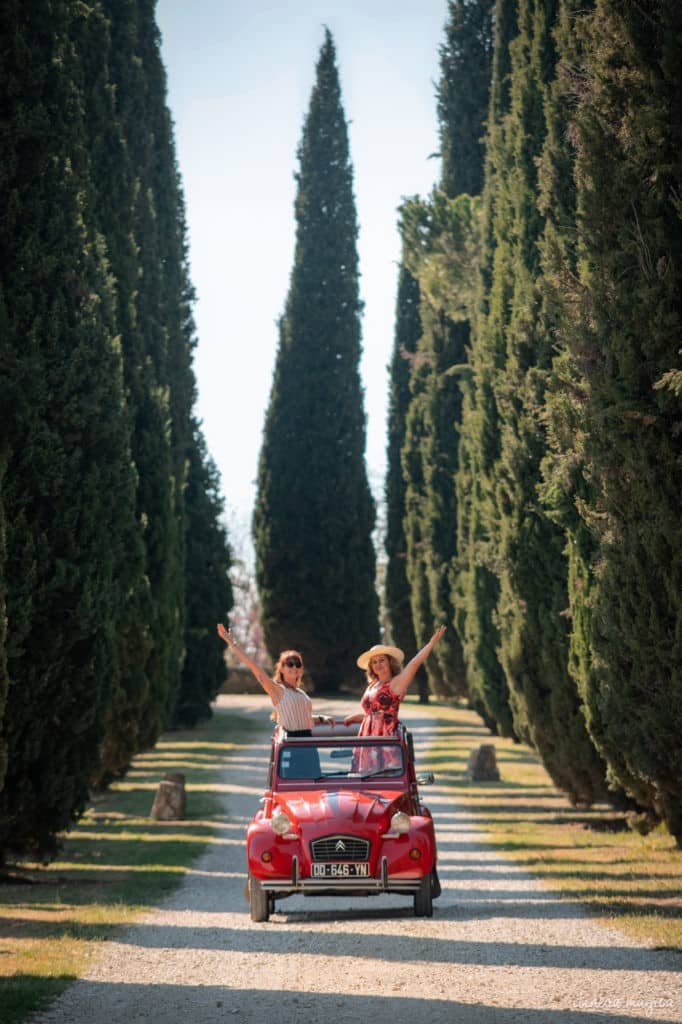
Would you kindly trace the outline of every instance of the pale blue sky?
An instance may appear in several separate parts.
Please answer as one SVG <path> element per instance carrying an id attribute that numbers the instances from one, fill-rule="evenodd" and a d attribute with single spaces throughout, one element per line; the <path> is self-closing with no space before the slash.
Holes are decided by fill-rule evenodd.
<path id="1" fill-rule="evenodd" d="M 198 408 L 210 451 L 220 471 L 228 507 L 243 527 L 250 523 L 261 438 L 277 344 L 276 321 L 283 310 L 293 256 L 296 153 L 326 24 L 335 39 L 345 113 L 348 120 L 359 225 L 360 289 L 364 302 L 362 371 L 368 429 L 367 462 L 374 493 L 382 487 L 385 464 L 388 364 L 392 347 L 399 244 L 396 209 L 404 196 L 429 193 L 439 174 L 440 161 L 428 157 L 438 149 L 435 89 L 448 0 L 158 0 L 157 20 L 162 33 L 162 53 L 168 76 L 168 101 L 175 123 L 176 146 L 187 206 L 192 280 L 196 290 Z"/>

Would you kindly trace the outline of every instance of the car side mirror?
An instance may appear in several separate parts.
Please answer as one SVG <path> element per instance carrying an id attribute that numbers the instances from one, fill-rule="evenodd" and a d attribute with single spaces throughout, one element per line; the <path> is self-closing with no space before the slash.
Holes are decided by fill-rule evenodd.
<path id="1" fill-rule="evenodd" d="M 432 771 L 428 771 L 417 774 L 416 780 L 419 785 L 429 785 L 433 784 L 435 780 L 434 775 Z"/>

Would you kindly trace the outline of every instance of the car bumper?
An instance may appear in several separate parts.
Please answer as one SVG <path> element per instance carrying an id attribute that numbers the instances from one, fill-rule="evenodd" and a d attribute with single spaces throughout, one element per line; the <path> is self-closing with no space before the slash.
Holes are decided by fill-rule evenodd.
<path id="1" fill-rule="evenodd" d="M 291 878 L 282 879 L 274 878 L 259 879 L 265 892 L 290 894 L 298 892 L 308 895 L 316 894 L 323 895 L 364 894 L 395 893 L 410 894 L 418 890 L 424 876 L 405 877 L 401 875 L 393 878 L 389 875 L 387 858 L 382 858 L 380 876 L 361 878 L 324 878 L 300 877 L 298 859 L 293 856 Z"/>

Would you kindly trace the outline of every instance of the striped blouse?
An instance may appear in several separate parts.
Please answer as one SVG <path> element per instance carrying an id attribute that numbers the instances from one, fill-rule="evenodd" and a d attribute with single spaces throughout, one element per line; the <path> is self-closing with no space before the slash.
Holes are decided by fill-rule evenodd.
<path id="1" fill-rule="evenodd" d="M 312 702 L 306 693 L 302 690 L 275 683 L 281 693 L 280 699 L 274 706 L 278 724 L 287 731 L 296 731 L 313 729 L 313 721 Z"/>

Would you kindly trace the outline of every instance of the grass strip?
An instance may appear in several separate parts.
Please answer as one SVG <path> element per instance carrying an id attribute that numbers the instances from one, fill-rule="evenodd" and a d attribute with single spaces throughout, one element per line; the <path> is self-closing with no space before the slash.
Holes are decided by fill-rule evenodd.
<path id="1" fill-rule="evenodd" d="M 586 809 L 572 807 L 564 794 L 557 790 L 534 752 L 522 744 L 491 735 L 475 713 L 463 707 L 436 706 L 431 711 L 440 722 L 439 738 L 422 763 L 435 772 L 437 783 L 450 789 L 453 799 L 467 811 L 495 850 L 539 877 L 547 887 L 560 893 L 563 899 L 582 904 L 588 914 L 650 947 L 682 951 L 682 852 L 662 825 L 644 837 L 630 830 L 624 815 L 603 802 Z M 500 782 L 474 782 L 465 777 L 469 752 L 483 743 L 494 743 L 501 777 Z"/>
<path id="2" fill-rule="evenodd" d="M 226 758 L 246 746 L 255 723 L 217 708 L 212 718 L 194 730 L 171 732 L 163 735 L 154 749 L 138 755 L 125 777 L 94 798 L 80 821 L 64 836 L 58 858 L 47 866 L 26 862 L 6 866 L 0 878 L 0 1002 L 3 1024 L 18 1024 L 51 1001 L 81 975 L 86 962 L 94 954 L 93 943 L 109 939 L 149 909 L 155 907 L 179 885 L 187 871 L 210 843 L 220 841 L 216 832 L 225 819 L 219 778 Z M 186 778 L 187 816 L 183 822 L 158 822 L 148 817 L 156 790 L 165 772 L 182 772 Z"/>

